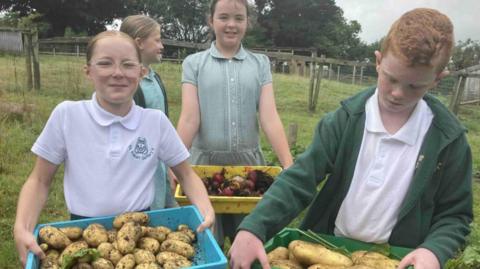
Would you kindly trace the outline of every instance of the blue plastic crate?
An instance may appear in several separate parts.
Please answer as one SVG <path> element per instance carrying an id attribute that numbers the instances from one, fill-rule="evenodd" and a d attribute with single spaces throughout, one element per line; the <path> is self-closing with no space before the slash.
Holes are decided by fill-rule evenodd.
<path id="1" fill-rule="evenodd" d="M 149 226 L 156 226 L 163 225 L 175 231 L 179 224 L 185 224 L 194 230 L 201 224 L 202 218 L 199 212 L 195 206 L 187 206 L 183 207 L 158 210 L 146 211 L 150 218 Z M 196 253 L 193 260 L 193 266 L 189 268 L 201 269 L 200 268 L 222 269 L 226 268 L 227 260 L 225 256 L 215 240 L 210 230 L 197 234 L 197 241 L 195 245 Z M 77 226 L 85 229 L 90 223 L 100 223 L 108 229 L 112 229 L 112 223 L 115 216 L 94 218 L 71 221 L 58 222 L 45 224 L 41 224 L 37 225 L 34 231 L 34 236 L 38 239 L 39 229 L 44 226 L 48 225 L 60 228 L 62 227 Z M 40 268 L 40 261 L 33 253 L 29 252 L 25 269 L 36 269 Z"/>

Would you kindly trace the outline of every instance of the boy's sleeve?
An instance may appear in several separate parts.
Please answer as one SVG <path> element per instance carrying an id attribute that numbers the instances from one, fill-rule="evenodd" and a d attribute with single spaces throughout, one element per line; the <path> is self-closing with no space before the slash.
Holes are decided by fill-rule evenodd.
<path id="1" fill-rule="evenodd" d="M 430 230 L 425 242 L 418 247 L 426 248 L 432 251 L 437 257 L 443 266 L 448 259 L 452 258 L 456 253 L 465 243 L 465 238 L 470 232 L 469 224 L 473 220 L 472 175 L 472 160 L 471 151 L 465 136 L 463 135 L 450 145 L 450 149 L 446 154 L 447 158 L 444 164 L 440 187 L 436 197 L 435 209 Z"/>
<path id="2" fill-rule="evenodd" d="M 280 174 L 255 208 L 244 220 L 240 225 L 238 230 L 248 230 L 254 234 L 264 242 L 290 223 L 299 213 L 311 203 L 317 192 L 317 185 L 332 171 L 336 157 L 338 144 L 341 139 L 342 134 L 342 130 L 337 123 L 337 113 L 330 113 L 317 125 L 312 143 L 308 148 L 295 162 L 291 167 L 285 170 Z"/>

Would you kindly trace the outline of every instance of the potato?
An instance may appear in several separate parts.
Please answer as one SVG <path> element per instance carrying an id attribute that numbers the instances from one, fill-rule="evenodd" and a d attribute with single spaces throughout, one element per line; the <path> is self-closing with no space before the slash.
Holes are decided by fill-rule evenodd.
<path id="1" fill-rule="evenodd" d="M 184 242 L 175 240 L 168 239 L 161 243 L 161 251 L 167 251 L 174 252 L 183 256 L 190 259 L 191 258 L 195 255 L 195 251 L 193 247 L 190 245 Z"/>
<path id="2" fill-rule="evenodd" d="M 269 262 L 273 261 L 274 260 L 283 260 L 288 259 L 289 255 L 289 252 L 287 248 L 283 247 L 278 247 L 276 248 L 267 254 L 267 255 Z"/>
<path id="3" fill-rule="evenodd" d="M 106 259 L 108 259 L 108 258 L 110 251 L 114 249 L 113 245 L 112 244 L 107 242 L 102 242 L 97 248 L 100 254 L 100 256 Z"/>
<path id="4" fill-rule="evenodd" d="M 141 236 L 143 237 L 147 236 L 148 232 L 150 232 L 152 228 L 153 227 L 145 226 L 141 226 L 142 231 L 141 235 L 142 234 Z"/>
<path id="5" fill-rule="evenodd" d="M 114 243 L 112 242 L 116 241 L 117 233 L 117 231 L 112 229 L 113 230 L 109 230 L 107 231 L 108 237 L 108 242 L 110 243 Z"/>
<path id="6" fill-rule="evenodd" d="M 47 258 L 51 257 L 52 258 L 56 260 L 58 260 L 58 259 L 60 255 L 60 254 L 57 250 L 53 249 L 50 249 L 45 252 Z"/>
<path id="7" fill-rule="evenodd" d="M 58 264 L 58 260 L 54 258 L 50 257 L 48 257 L 41 261 L 40 269 L 60 269 L 60 265 Z"/>
<path id="8" fill-rule="evenodd" d="M 192 263 L 188 260 L 175 260 L 173 261 L 167 261 L 163 266 L 164 269 L 174 269 L 191 267 L 192 265 Z"/>
<path id="9" fill-rule="evenodd" d="M 79 262 L 81 263 L 77 263 L 71 268 L 74 269 L 93 269 L 93 268 L 89 263 Z"/>
<path id="10" fill-rule="evenodd" d="M 163 268 L 159 266 L 159 265 L 154 262 L 150 263 L 143 263 L 136 266 L 135 269 L 161 269 Z"/>
<path id="11" fill-rule="evenodd" d="M 137 242 L 141 235 L 141 229 L 139 225 L 137 223 L 133 222 L 126 222 L 118 232 L 117 235 L 117 247 L 120 252 L 120 253 L 124 254 L 131 253 L 135 247 Z"/>
<path id="12" fill-rule="evenodd" d="M 392 259 L 388 258 L 388 257 L 376 252 L 359 251 L 355 251 L 357 252 L 352 253 L 352 259 L 356 265 L 362 265 L 375 268 L 390 269 L 394 269 L 399 265 L 399 261 Z"/>
<path id="13" fill-rule="evenodd" d="M 280 259 L 270 262 L 270 264 L 272 267 L 274 266 L 277 267 L 281 269 L 303 269 L 301 265 L 298 263 L 297 262 L 284 259 Z"/>
<path id="14" fill-rule="evenodd" d="M 86 249 L 88 248 L 88 244 L 84 241 L 76 241 L 78 242 L 74 242 L 65 248 L 62 252 L 58 259 L 58 262 L 61 266 L 63 262 L 63 257 L 67 255 L 71 255 L 78 251 L 82 249 Z"/>
<path id="15" fill-rule="evenodd" d="M 340 266 L 336 266 L 320 264 L 316 264 L 309 266 L 308 269 L 350 269 L 351 267 Z"/>
<path id="16" fill-rule="evenodd" d="M 345 267 L 353 265 L 352 260 L 348 257 L 339 253 L 330 250 L 326 248 L 321 245 L 303 241 L 297 240 L 293 240 L 297 242 L 292 245 L 292 250 L 293 255 L 297 261 L 306 266 L 309 266 L 315 264 L 319 264 L 339 266 L 345 266 Z"/>
<path id="17" fill-rule="evenodd" d="M 157 226 L 159 227 L 151 227 L 147 233 L 146 237 L 150 237 L 155 239 L 161 243 L 165 240 L 167 236 L 171 231 L 171 230 L 167 228 L 162 226 Z"/>
<path id="18" fill-rule="evenodd" d="M 160 265 L 164 265 L 166 262 L 171 261 L 178 261 L 182 260 L 187 261 L 189 260 L 185 257 L 179 254 L 173 252 L 165 251 L 157 254 L 156 259 L 156 260 Z"/>
<path id="19" fill-rule="evenodd" d="M 116 269 L 133 269 L 135 265 L 135 258 L 133 254 L 128 254 L 124 256 L 123 256 L 117 264 L 115 268 Z"/>
<path id="20" fill-rule="evenodd" d="M 141 237 L 137 243 L 138 248 L 150 251 L 151 252 L 154 254 L 158 253 L 158 252 L 160 248 L 160 244 L 156 239 L 149 237 Z"/>
<path id="21" fill-rule="evenodd" d="M 172 232 L 167 235 L 167 239 L 169 239 L 181 241 L 186 243 L 191 244 L 192 241 L 190 237 L 185 233 L 181 232 Z"/>
<path id="22" fill-rule="evenodd" d="M 39 234 L 41 241 L 46 243 L 51 247 L 57 249 L 62 249 L 71 244 L 71 240 L 63 233 L 57 228 L 50 226 L 45 226 L 40 229 Z"/>
<path id="23" fill-rule="evenodd" d="M 74 241 L 80 239 L 80 238 L 82 235 L 83 229 L 79 227 L 64 227 L 59 229 L 71 240 Z"/>
<path id="24" fill-rule="evenodd" d="M 103 258 L 99 258 L 92 262 L 92 265 L 94 269 L 114 269 L 114 267 L 112 263 L 108 260 Z"/>
<path id="25" fill-rule="evenodd" d="M 184 233 L 190 237 L 192 243 L 196 241 L 196 237 L 195 232 L 191 229 L 190 229 L 188 225 L 182 224 L 180 224 L 177 229 L 179 231 L 183 233 Z"/>
<path id="26" fill-rule="evenodd" d="M 141 249 L 139 249 L 134 252 L 134 255 L 137 266 L 139 264 L 147 263 L 150 263 L 155 262 L 155 257 L 153 253 L 149 251 Z"/>
<path id="27" fill-rule="evenodd" d="M 377 269 L 375 268 L 363 265 L 353 265 L 353 266 L 346 268 L 349 269 Z"/>
<path id="28" fill-rule="evenodd" d="M 45 252 L 47 251 L 49 247 L 48 248 L 48 244 L 44 243 L 41 243 L 39 246 L 42 251 Z"/>
<path id="29" fill-rule="evenodd" d="M 83 237 L 86 242 L 92 247 L 98 247 L 100 244 L 104 242 L 108 242 L 108 235 L 107 231 L 103 225 L 96 223 L 91 223 L 83 232 Z"/>
<path id="30" fill-rule="evenodd" d="M 140 225 L 147 225 L 149 221 L 149 217 L 146 213 L 142 212 L 129 212 L 117 215 L 113 221 L 113 227 L 117 229 L 120 229 L 125 223 L 130 222 L 134 222 L 139 224 Z"/>

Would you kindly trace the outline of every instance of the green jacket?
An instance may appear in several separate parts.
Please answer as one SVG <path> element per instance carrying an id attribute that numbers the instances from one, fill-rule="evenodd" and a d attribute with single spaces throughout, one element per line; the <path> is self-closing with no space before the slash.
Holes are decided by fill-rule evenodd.
<path id="1" fill-rule="evenodd" d="M 238 229 L 250 231 L 264 241 L 270 238 L 287 225 L 305 208 L 310 206 L 299 228 L 327 234 L 333 234 L 337 214 L 350 186 L 363 136 L 365 119 L 365 103 L 375 90 L 371 88 L 343 101 L 340 108 L 324 117 L 317 126 L 312 143 L 290 168 L 282 172 L 257 206 L 240 225 Z M 471 152 L 465 136 L 466 130 L 452 114 L 435 98 L 428 94 L 424 98 L 435 116 L 426 135 L 418 157 L 412 183 L 402 204 L 398 219 L 389 239 L 389 244 L 411 248 L 424 247 L 436 254 L 442 265 L 465 243 L 465 237 L 469 232 L 469 223 L 473 220 L 472 205 L 472 188 L 471 184 L 472 167 Z M 327 179 L 323 187 L 318 192 L 318 184 Z"/>
<path id="2" fill-rule="evenodd" d="M 133 97 L 134 100 L 136 105 L 146 108 L 146 103 L 144 94 L 141 87 L 139 85 Z M 168 118 L 168 104 L 167 100 L 166 89 L 158 73 L 157 74 L 156 71 L 154 76 L 161 88 L 164 99 L 165 114 Z"/>

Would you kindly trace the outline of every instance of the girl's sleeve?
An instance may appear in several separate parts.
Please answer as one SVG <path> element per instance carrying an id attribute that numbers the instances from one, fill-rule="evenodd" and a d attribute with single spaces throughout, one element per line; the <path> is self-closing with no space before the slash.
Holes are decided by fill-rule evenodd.
<path id="1" fill-rule="evenodd" d="M 193 55 L 186 57 L 182 64 L 182 83 L 188 83 L 197 86 L 198 70 L 197 64 L 195 64 L 195 59 L 199 57 L 193 57 Z"/>
<path id="2" fill-rule="evenodd" d="M 270 61 L 267 55 L 260 55 L 260 82 L 262 86 L 272 82 L 272 77 L 270 65 Z"/>
<path id="3" fill-rule="evenodd" d="M 64 127 L 66 111 L 66 103 L 64 102 L 56 106 L 52 112 L 43 130 L 30 150 L 37 155 L 57 165 L 61 164 L 65 159 L 66 154 L 66 150 L 64 132 Z"/>
<path id="4" fill-rule="evenodd" d="M 160 144 L 158 154 L 160 160 L 162 161 L 170 167 L 176 166 L 177 165 L 189 158 L 190 155 L 188 151 L 171 123 L 166 116 L 162 113 L 160 122 L 160 135 L 161 133 Z"/>

